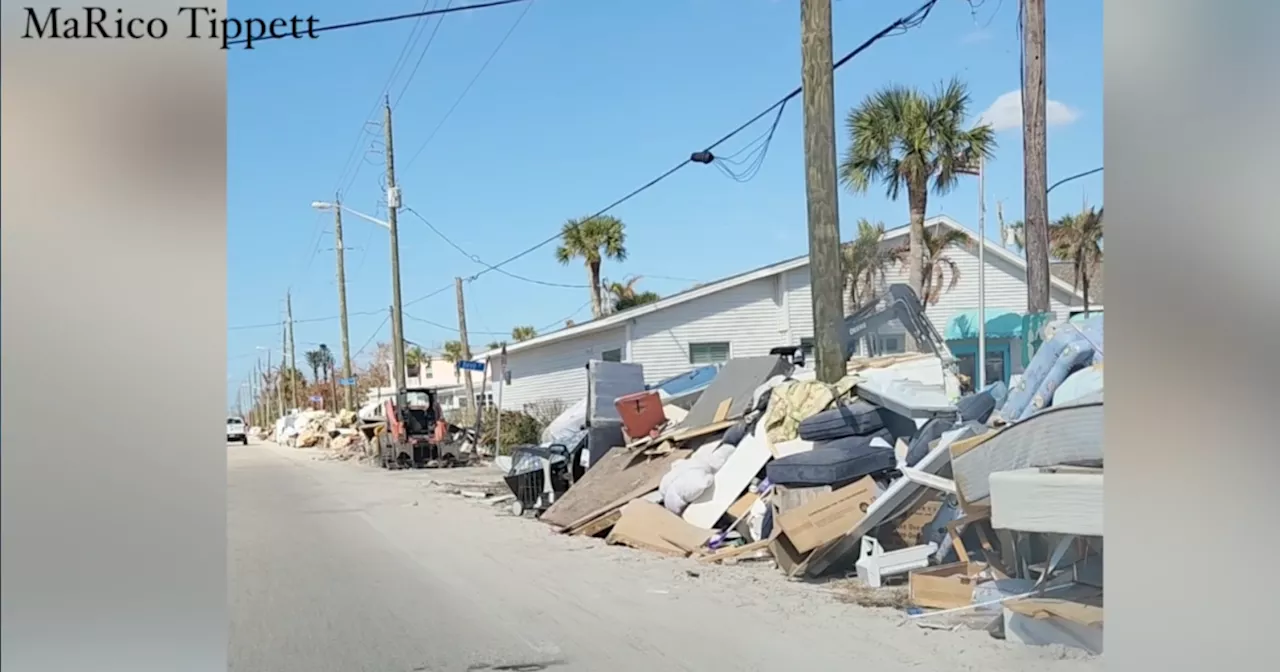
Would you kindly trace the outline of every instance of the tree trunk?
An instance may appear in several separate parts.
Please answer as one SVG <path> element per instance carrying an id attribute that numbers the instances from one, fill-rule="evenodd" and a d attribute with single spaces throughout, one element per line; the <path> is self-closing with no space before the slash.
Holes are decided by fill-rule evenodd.
<path id="1" fill-rule="evenodd" d="M 1083 309 L 1086 319 L 1089 314 L 1089 297 L 1088 290 L 1089 280 L 1088 276 L 1089 272 L 1088 267 L 1084 259 L 1083 253 L 1078 253 L 1077 258 L 1075 276 L 1079 281 L 1081 289 L 1083 305 Z"/>
<path id="2" fill-rule="evenodd" d="M 923 306 L 926 302 L 926 296 L 924 286 L 924 262 L 925 258 L 924 241 L 924 223 L 928 197 L 927 182 L 922 180 L 907 184 L 908 194 L 910 223 L 909 230 L 909 246 L 907 258 L 909 284 L 920 299 Z M 906 350 L 911 351 L 919 351 L 921 345 L 908 333 L 905 340 Z"/>
<path id="3" fill-rule="evenodd" d="M 598 320 L 602 315 L 602 301 L 600 283 L 600 262 L 587 262 L 587 266 L 589 278 L 590 290 L 589 288 L 593 318 Z"/>

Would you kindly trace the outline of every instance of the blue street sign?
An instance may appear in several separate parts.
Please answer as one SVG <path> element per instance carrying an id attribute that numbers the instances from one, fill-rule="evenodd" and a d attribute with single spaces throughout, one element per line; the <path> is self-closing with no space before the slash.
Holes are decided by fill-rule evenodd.
<path id="1" fill-rule="evenodd" d="M 352 377 L 353 378 L 346 378 L 338 379 L 338 384 L 342 386 L 354 386 L 356 383 L 356 378 Z"/>
<path id="2" fill-rule="evenodd" d="M 463 360 L 464 361 L 459 361 L 457 366 L 459 369 L 479 372 L 484 371 L 485 366 L 483 362 Z"/>
<path id="3" fill-rule="evenodd" d="M 323 398 L 320 396 L 312 396 L 308 399 L 314 403 L 319 403 L 323 401 Z"/>

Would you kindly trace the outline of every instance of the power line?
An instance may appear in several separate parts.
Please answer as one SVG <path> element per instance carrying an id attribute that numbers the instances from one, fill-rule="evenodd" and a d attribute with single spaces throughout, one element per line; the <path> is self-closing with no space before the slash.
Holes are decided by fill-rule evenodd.
<path id="1" fill-rule="evenodd" d="M 406 80 L 404 85 L 396 99 L 393 108 L 398 107 L 400 101 L 408 90 L 443 23 L 445 16 L 441 16 L 419 55 L 418 59 Z M 445 5 L 446 10 L 452 5 L 453 0 L 449 0 Z"/>
<path id="2" fill-rule="evenodd" d="M 573 284 L 549 282 L 521 276 L 493 266 L 484 261 L 478 256 L 467 251 L 444 234 L 428 220 L 415 210 L 407 206 L 402 206 L 401 210 L 410 213 L 419 219 L 439 237 L 469 260 L 477 264 L 499 272 L 509 277 L 533 284 L 551 287 L 562 288 L 585 289 L 590 287 L 585 284 Z"/>
<path id="3" fill-rule="evenodd" d="M 252 330 L 254 329 L 277 328 L 286 324 L 286 321 L 277 321 L 279 322 L 231 326 L 227 328 L 230 331 Z M 295 319 L 292 322 L 296 324 L 315 323 L 333 321 L 339 319 L 338 315 L 324 317 Z M 348 316 L 370 316 L 382 314 L 382 311 L 361 311 L 357 312 L 350 312 Z"/>
<path id="4" fill-rule="evenodd" d="M 352 357 L 353 359 L 361 355 L 377 337 L 390 319 L 390 314 L 387 314 L 385 318 L 361 347 L 361 348 L 354 353 Z"/>
<path id="5" fill-rule="evenodd" d="M 574 318 L 590 305 L 590 299 L 572 313 L 538 330 L 539 334 L 540 334 L 558 326 L 564 328 L 565 322 Z"/>
<path id="6" fill-rule="evenodd" d="M 802 92 L 802 87 L 797 87 L 776 102 L 706 147 L 703 151 L 694 153 L 671 168 L 603 208 L 587 218 L 598 217 L 658 184 L 691 163 L 708 163 L 715 160 L 712 151 L 761 119 L 782 107 Z M 894 21 L 866 40 L 834 63 L 833 70 L 837 70 L 880 40 L 889 36 L 899 35 L 922 24 L 939 0 L 928 0 L 914 11 Z M 561 238 L 562 232 L 556 234 L 496 264 L 482 264 L 487 267 L 465 279 L 471 282 L 492 271 L 502 272 L 501 268 Z M 471 5 L 442 10 L 436 10 L 371 21 L 379 22 L 488 7 L 527 2 L 532 0 L 502 0 L 480 5 Z M 450 282 L 439 288 L 403 304 L 405 307 L 424 301 L 454 288 L 454 283 Z M 278 325 L 253 325 L 238 328 L 262 328 Z M 325 321 L 338 318 L 334 316 L 313 321 Z"/>
<path id="7" fill-rule="evenodd" d="M 311 30 L 312 34 L 320 33 L 394 22 L 411 19 L 505 6 L 531 0 L 491 0 L 493 1 L 433 10 L 427 10 L 405 14 L 380 17 L 318 27 Z M 263 42 L 286 37 L 292 37 L 292 33 L 279 36 L 270 35 L 252 38 L 254 42 Z M 248 43 L 249 38 L 228 41 L 227 45 L 236 45 Z"/>
<path id="8" fill-rule="evenodd" d="M 457 327 L 448 325 L 419 317 L 404 312 L 404 316 L 412 320 L 453 332 L 460 332 Z M 492 335 L 506 335 L 510 332 L 481 331 L 469 330 L 469 334 Z"/>
<path id="9" fill-rule="evenodd" d="M 410 157 L 405 166 L 405 170 L 412 166 L 415 161 L 431 142 L 463 100 L 523 20 L 533 6 L 533 0 L 529 0 L 520 14 L 483 63 L 463 90 L 448 109 L 445 114 L 424 141 Z"/>
<path id="10" fill-rule="evenodd" d="M 694 153 L 665 172 L 593 214 L 588 219 L 600 216 L 663 181 L 690 163 L 708 163 L 715 160 L 712 151 L 769 114 L 783 106 L 802 92 L 802 87 L 797 87 L 761 112 L 706 147 L 703 151 Z M 837 70 L 884 37 L 902 33 L 921 24 L 927 17 L 939 0 L 929 0 L 917 9 L 889 24 L 834 63 L 833 70 Z M 563 235 L 561 231 L 554 235 L 502 261 L 471 276 L 469 280 L 474 280 L 493 270 L 498 270 L 502 267 L 556 241 Z"/>

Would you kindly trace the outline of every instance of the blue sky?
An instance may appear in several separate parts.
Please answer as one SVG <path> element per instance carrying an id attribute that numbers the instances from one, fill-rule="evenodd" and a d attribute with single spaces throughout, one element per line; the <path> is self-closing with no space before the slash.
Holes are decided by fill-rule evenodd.
<path id="1" fill-rule="evenodd" d="M 537 0 L 429 145 L 422 145 L 526 7 L 519 5 L 446 16 L 411 82 L 408 77 L 438 19 L 431 19 L 391 90 L 398 175 L 404 201 L 461 246 L 493 264 L 555 233 L 566 218 L 589 214 L 641 185 L 767 107 L 799 83 L 799 12 L 796 0 Z M 267 42 L 251 51 L 231 50 L 228 57 L 228 399 L 268 346 L 279 359 L 280 329 L 247 327 L 280 322 L 286 290 L 291 289 L 298 355 L 321 342 L 339 348 L 334 265 L 332 218 L 308 207 L 342 189 L 346 206 L 385 218 L 380 182 L 383 156 L 371 152 L 381 112 L 371 114 L 416 22 L 411 21 L 326 33 L 316 40 Z M 609 279 L 642 274 L 641 287 L 664 294 L 806 252 L 800 104 L 788 104 L 763 167 L 751 181 L 739 184 L 709 166 L 692 165 L 611 213 L 627 222 L 629 260 L 604 266 Z M 942 0 L 923 26 L 876 44 L 836 73 L 836 110 L 841 152 L 846 144 L 843 116 L 875 88 L 895 82 L 929 89 L 955 75 L 969 83 L 974 118 L 1020 85 L 1016 0 Z M 1047 18 L 1049 181 L 1103 165 L 1101 0 L 1049 3 Z M 543 326 L 589 317 L 586 289 L 544 288 L 491 272 L 467 286 L 468 325 L 478 346 L 517 325 Z M 348 216 L 345 231 L 351 349 L 389 337 L 383 319 L 391 299 L 386 231 Z M 483 268 L 455 251 L 414 216 L 401 213 L 400 234 L 403 298 L 408 302 Z M 920 3 L 916 0 L 834 0 L 834 39 L 837 58 Z M 997 159 L 988 166 L 988 233 L 995 235 L 995 201 L 1003 201 L 1006 220 L 1021 217 L 1021 133 L 1015 128 L 1000 132 Z M 423 0 L 381 0 L 377 2 L 253 2 L 252 15 L 313 14 L 324 24 L 421 10 Z M 430 347 L 457 335 L 419 319 L 456 324 L 454 293 L 449 290 L 406 307 L 406 338 Z M 847 234 L 860 216 L 898 226 L 906 221 L 906 205 L 874 192 L 840 195 L 841 230 Z M 583 284 L 583 267 L 555 263 L 550 245 L 509 265 L 510 272 L 550 282 Z M 1058 188 L 1050 198 L 1051 217 L 1103 200 L 1101 174 Z M 972 227 L 976 225 L 976 183 L 929 200 L 930 214 L 946 213 Z M 767 119 L 721 148 L 731 152 L 767 129 Z M 369 161 L 343 178 L 344 163 L 357 145 Z M 997 105 L 992 122 L 1016 122 L 1017 108 Z"/>

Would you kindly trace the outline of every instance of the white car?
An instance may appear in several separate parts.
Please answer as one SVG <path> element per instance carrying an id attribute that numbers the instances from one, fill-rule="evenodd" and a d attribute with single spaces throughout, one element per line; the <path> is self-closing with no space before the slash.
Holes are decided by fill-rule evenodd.
<path id="1" fill-rule="evenodd" d="M 227 442 L 238 442 L 244 445 L 248 445 L 249 441 L 245 422 L 241 418 L 229 417 L 227 420 Z"/>

